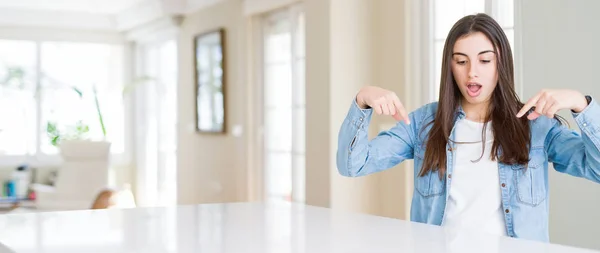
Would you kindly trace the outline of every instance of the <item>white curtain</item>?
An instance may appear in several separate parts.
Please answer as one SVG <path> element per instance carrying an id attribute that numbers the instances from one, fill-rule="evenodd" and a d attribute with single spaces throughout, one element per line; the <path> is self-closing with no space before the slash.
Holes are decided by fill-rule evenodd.
<path id="1" fill-rule="evenodd" d="M 137 69 L 136 74 L 137 83 L 134 87 L 135 99 L 135 118 L 134 127 L 136 158 L 136 193 L 139 206 L 173 205 L 176 203 L 176 152 L 177 136 L 176 132 L 177 114 L 176 96 L 177 90 L 177 41 L 173 39 L 157 42 L 141 44 L 137 46 Z M 146 81 L 139 81 L 142 77 Z"/>

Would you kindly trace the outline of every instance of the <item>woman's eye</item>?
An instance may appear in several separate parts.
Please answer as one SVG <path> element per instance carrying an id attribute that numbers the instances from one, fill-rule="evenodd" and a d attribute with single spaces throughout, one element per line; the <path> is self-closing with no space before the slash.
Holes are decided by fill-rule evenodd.
<path id="1" fill-rule="evenodd" d="M 490 60 L 481 60 L 481 62 L 485 63 L 489 63 L 492 61 Z"/>
<path id="2" fill-rule="evenodd" d="M 467 62 L 465 61 L 457 61 L 457 64 L 462 65 L 463 65 Z"/>

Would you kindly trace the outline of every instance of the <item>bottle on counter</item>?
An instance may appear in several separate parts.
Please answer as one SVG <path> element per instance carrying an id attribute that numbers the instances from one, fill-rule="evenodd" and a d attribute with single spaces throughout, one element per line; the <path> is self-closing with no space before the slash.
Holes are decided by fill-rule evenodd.
<path id="1" fill-rule="evenodd" d="M 17 167 L 17 169 L 13 172 L 11 177 L 14 184 L 14 195 L 12 196 L 19 198 L 27 198 L 28 196 L 28 192 L 31 180 L 31 174 L 29 169 L 27 165 L 24 165 Z"/>

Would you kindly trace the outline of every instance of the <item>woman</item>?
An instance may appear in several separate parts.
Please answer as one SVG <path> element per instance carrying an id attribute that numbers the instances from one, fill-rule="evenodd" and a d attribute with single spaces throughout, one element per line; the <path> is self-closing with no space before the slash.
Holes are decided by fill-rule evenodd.
<path id="1" fill-rule="evenodd" d="M 556 171 L 600 182 L 600 109 L 593 99 L 574 90 L 542 90 L 523 105 L 514 91 L 513 63 L 510 45 L 501 27 L 489 15 L 477 14 L 462 18 L 451 29 L 445 43 L 442 64 L 439 102 L 428 104 L 408 114 L 395 93 L 376 87 L 369 86 L 361 89 L 354 100 L 339 133 L 337 159 L 338 172 L 345 176 L 362 176 L 390 168 L 408 159 L 414 159 L 414 191 L 411 209 L 411 221 L 468 229 L 515 237 L 548 242 L 548 163 L 552 162 Z M 369 141 L 367 132 L 373 110 L 378 115 L 391 115 L 399 122 L 392 128 Z M 570 109 L 581 131 L 581 135 L 564 126 L 556 114 L 560 109 Z"/>

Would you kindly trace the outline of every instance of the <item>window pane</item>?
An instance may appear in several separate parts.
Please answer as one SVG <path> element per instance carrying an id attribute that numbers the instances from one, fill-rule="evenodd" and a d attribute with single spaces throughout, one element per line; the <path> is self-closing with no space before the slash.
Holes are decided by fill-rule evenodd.
<path id="1" fill-rule="evenodd" d="M 35 139 L 34 137 L 36 121 L 35 116 L 35 99 L 31 93 L 10 88 L 0 88 L 0 116 L 2 119 L 0 122 L 0 155 L 20 155 L 33 154 L 35 151 Z"/>
<path id="2" fill-rule="evenodd" d="M 35 151 L 35 136 L 36 114 L 35 94 L 36 78 L 35 74 L 36 64 L 36 46 L 34 42 L 0 40 L 0 119 L 0 155 L 20 155 L 33 154 Z"/>
<path id="3" fill-rule="evenodd" d="M 435 66 L 433 71 L 434 71 L 435 76 L 434 83 L 433 88 L 434 86 L 434 96 L 433 101 L 438 100 L 439 94 L 439 87 L 441 79 L 441 69 L 443 54 L 443 49 L 445 41 L 436 41 L 434 47 L 435 45 Z"/>
<path id="4" fill-rule="evenodd" d="M 290 26 L 289 21 L 285 20 L 281 20 L 277 22 L 270 23 L 266 30 L 265 45 L 265 61 L 268 65 L 268 63 L 276 63 L 289 62 L 291 58 L 291 37 Z"/>
<path id="5" fill-rule="evenodd" d="M 504 29 L 505 32 L 510 44 L 512 53 L 513 53 L 513 59 L 514 57 L 514 53 L 515 49 L 514 44 L 514 29 Z"/>
<path id="6" fill-rule="evenodd" d="M 436 0 L 434 4 L 434 26 L 435 24 L 434 33 L 434 39 L 445 38 L 450 30 L 454 23 L 464 15 L 464 0 Z"/>
<path id="7" fill-rule="evenodd" d="M 486 0 L 465 0 L 464 5 L 464 10 L 463 14 L 464 16 L 479 13 L 484 13 L 485 11 L 485 4 Z"/>
<path id="8" fill-rule="evenodd" d="M 104 139 L 100 116 L 102 117 L 106 134 L 106 139 L 112 143 L 111 148 L 112 153 L 122 153 L 124 149 L 124 110 L 122 96 L 122 70 L 122 46 L 112 45 L 60 42 L 44 42 L 41 46 L 41 68 L 42 74 L 41 111 L 41 151 L 48 154 L 58 152 L 47 136 L 47 123 L 55 123 L 57 128 L 61 131 L 61 135 L 70 138 L 88 138 L 94 140 L 100 140 Z M 94 90 L 96 88 L 98 101 L 101 115 L 97 111 Z M 90 127 L 88 132 L 80 131 L 81 125 Z"/>
<path id="9" fill-rule="evenodd" d="M 303 58 L 297 60 L 295 65 L 294 65 L 296 69 L 294 73 L 295 81 L 293 89 L 293 104 L 296 105 L 300 105 L 304 106 L 305 104 L 305 59 Z"/>
<path id="10" fill-rule="evenodd" d="M 293 154 L 303 157 L 305 146 L 304 142 L 305 136 L 305 57 L 304 42 L 305 38 L 304 13 L 297 13 L 288 9 L 273 13 L 265 17 L 264 28 L 264 84 L 264 100 L 265 182 L 265 192 L 267 199 L 304 200 L 304 160 L 298 159 Z M 299 191 L 292 196 L 292 188 Z M 299 177 L 297 173 L 303 173 Z"/>
<path id="11" fill-rule="evenodd" d="M 514 0 L 500 0 L 497 2 L 497 6 L 498 10 L 497 11 L 498 15 L 497 19 L 499 23 L 502 27 L 513 27 L 514 25 Z"/>
<path id="12" fill-rule="evenodd" d="M 292 157 L 290 153 L 284 152 L 268 152 L 266 159 L 266 178 L 267 182 L 266 187 L 267 196 L 282 199 L 288 199 L 288 201 L 291 196 L 292 178 Z"/>
<path id="13" fill-rule="evenodd" d="M 296 56 L 301 58 L 305 56 L 305 20 L 304 13 L 299 13 L 296 30 L 295 36 L 296 42 L 295 54 Z"/>
<path id="14" fill-rule="evenodd" d="M 291 64 L 277 64 L 275 65 L 265 65 L 265 82 L 264 86 L 265 98 L 265 106 L 269 107 L 278 106 L 285 106 L 289 107 L 292 103 L 292 81 Z"/>
<path id="15" fill-rule="evenodd" d="M 291 152 L 292 148 L 292 112 L 291 107 L 279 107 L 275 109 L 269 109 L 265 110 L 265 145 L 267 150 L 274 150 Z"/>
<path id="16" fill-rule="evenodd" d="M 305 151 L 305 107 L 295 107 L 293 111 L 293 149 L 294 153 L 298 153 L 303 154 Z"/>
<path id="17" fill-rule="evenodd" d="M 305 155 L 294 155 L 293 158 L 293 200 L 297 202 L 305 202 Z"/>
<path id="18" fill-rule="evenodd" d="M 468 15 L 485 12 L 485 0 L 436 0 L 434 4 L 434 23 L 435 27 L 434 32 L 434 38 L 437 39 L 445 38 L 453 25 L 461 18 Z"/>

